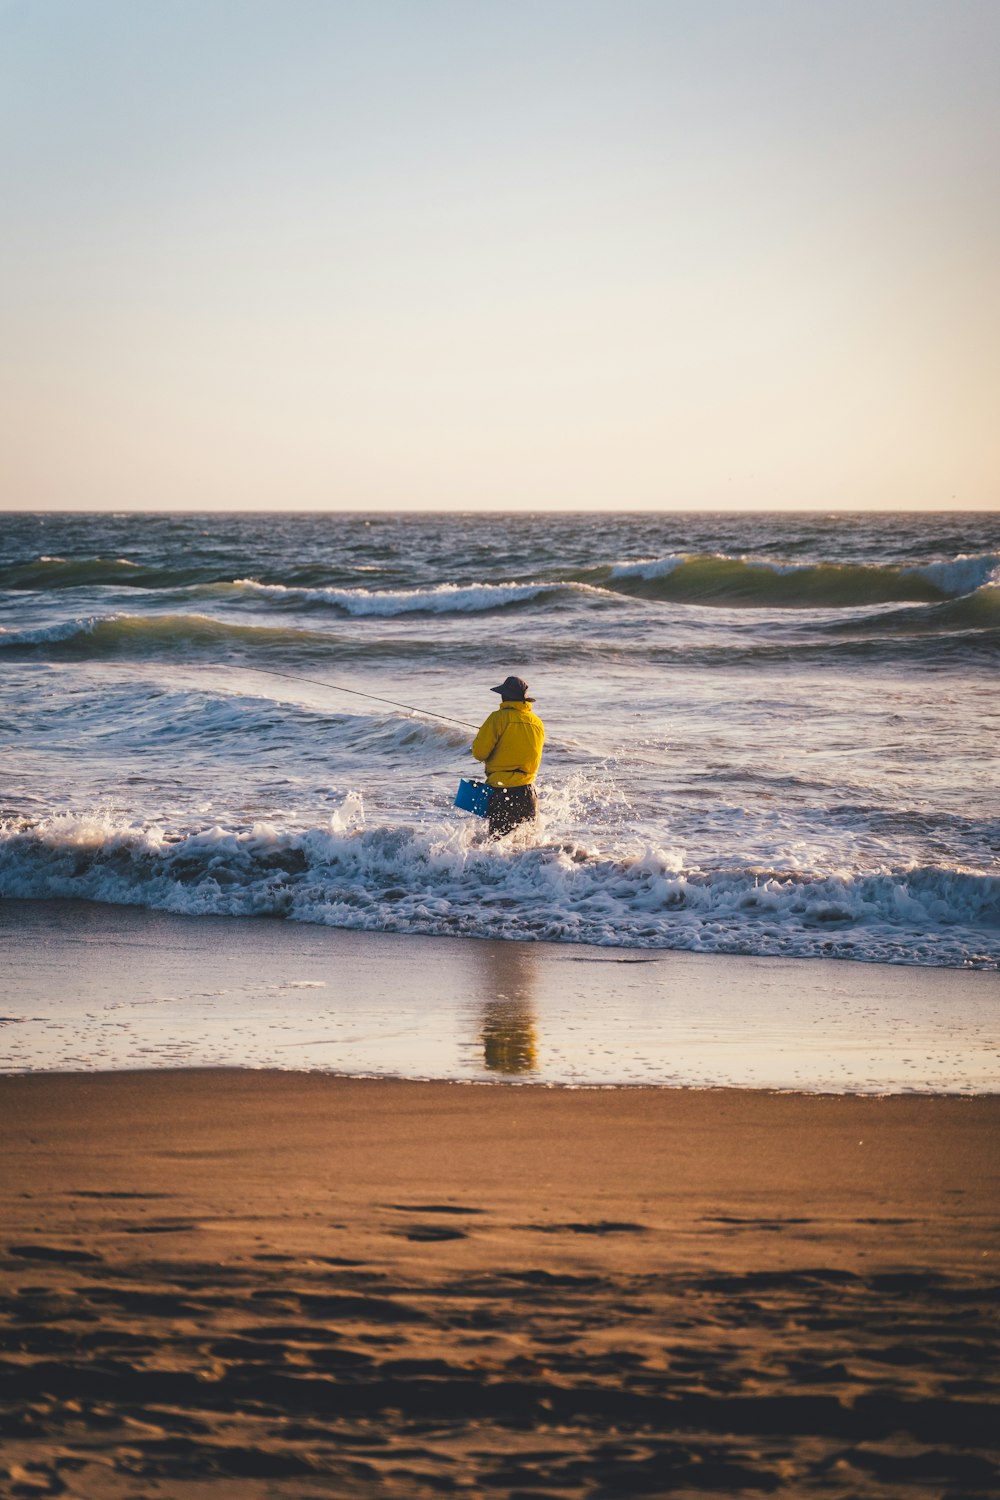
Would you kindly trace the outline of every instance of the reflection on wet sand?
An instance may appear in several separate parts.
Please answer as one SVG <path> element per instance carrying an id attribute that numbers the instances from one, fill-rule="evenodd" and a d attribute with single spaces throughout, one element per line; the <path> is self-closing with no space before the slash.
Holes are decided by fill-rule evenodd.
<path id="1" fill-rule="evenodd" d="M 488 986 L 495 993 L 481 1005 L 480 1022 L 484 1064 L 487 1070 L 505 1075 L 531 1074 L 537 1070 L 537 1038 L 534 1002 L 535 976 L 535 956 L 533 944 L 512 942 L 494 944 L 485 972 Z"/>

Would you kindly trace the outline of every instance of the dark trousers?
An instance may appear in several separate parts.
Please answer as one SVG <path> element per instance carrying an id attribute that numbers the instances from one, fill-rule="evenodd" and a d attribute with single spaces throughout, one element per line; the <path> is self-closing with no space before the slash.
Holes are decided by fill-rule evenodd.
<path id="1" fill-rule="evenodd" d="M 495 788 L 491 793 L 488 806 L 488 827 L 490 837 L 499 838 L 523 822 L 534 821 L 537 816 L 538 801 L 534 786 L 529 784 L 507 788 Z"/>

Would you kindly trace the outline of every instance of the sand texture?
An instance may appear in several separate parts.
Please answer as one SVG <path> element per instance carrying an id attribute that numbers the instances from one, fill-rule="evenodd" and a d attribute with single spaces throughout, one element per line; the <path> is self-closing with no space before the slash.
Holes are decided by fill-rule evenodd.
<path id="1" fill-rule="evenodd" d="M 4 1345 L 0 1368 L 5 1413 L 2 1494 L 102 1500 L 474 1496 L 788 1495 L 969 1497 L 999 1495 L 1000 1383 L 991 1337 L 996 1329 L 1000 1099 L 815 1097 L 731 1091 L 571 1091 L 336 1079 L 328 1076 L 219 1070 L 2 1078 Z"/>

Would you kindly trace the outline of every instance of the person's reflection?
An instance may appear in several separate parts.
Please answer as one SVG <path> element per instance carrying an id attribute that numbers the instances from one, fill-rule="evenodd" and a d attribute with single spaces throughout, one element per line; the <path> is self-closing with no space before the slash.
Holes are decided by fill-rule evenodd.
<path id="1" fill-rule="evenodd" d="M 507 1075 L 527 1074 L 537 1070 L 537 1042 L 535 1013 L 533 1004 L 535 956 L 532 943 L 512 941 L 491 943 L 487 959 L 489 984 L 495 995 L 482 1004 L 481 1029 L 484 1063 L 487 1070 Z"/>

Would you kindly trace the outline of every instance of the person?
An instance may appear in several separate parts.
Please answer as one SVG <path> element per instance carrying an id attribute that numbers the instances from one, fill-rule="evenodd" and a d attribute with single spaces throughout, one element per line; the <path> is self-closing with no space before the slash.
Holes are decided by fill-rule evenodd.
<path id="1" fill-rule="evenodd" d="M 537 796 L 533 783 L 540 765 L 545 734 L 542 722 L 530 706 L 534 701 L 529 695 L 526 682 L 521 677 L 509 676 L 500 685 L 490 690 L 501 696 L 500 708 L 491 713 L 479 730 L 471 748 L 473 757 L 484 762 L 487 784 L 492 788 L 488 808 L 489 837 L 499 838 L 523 822 L 534 821 L 537 816 Z"/>

